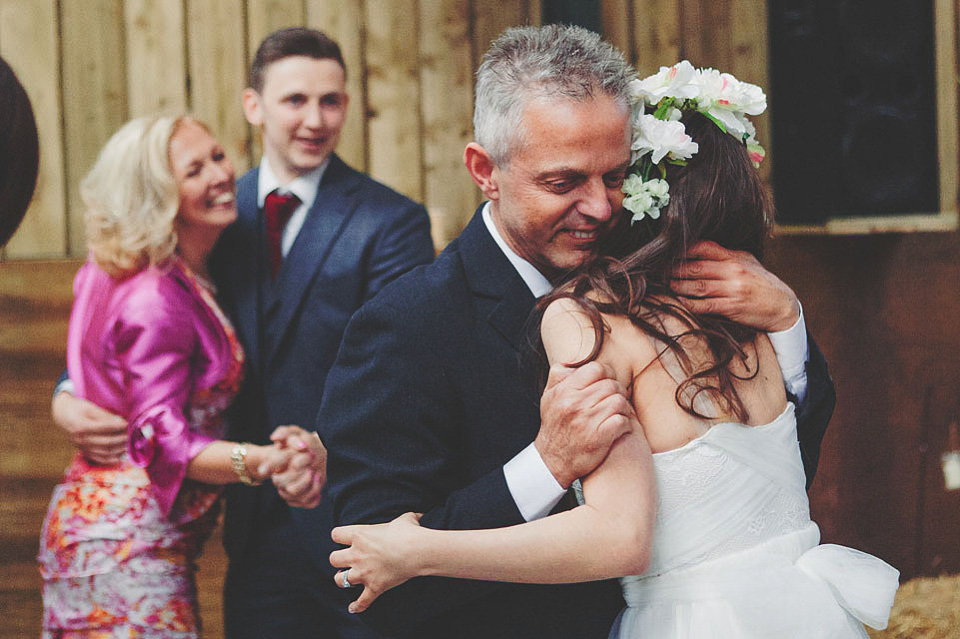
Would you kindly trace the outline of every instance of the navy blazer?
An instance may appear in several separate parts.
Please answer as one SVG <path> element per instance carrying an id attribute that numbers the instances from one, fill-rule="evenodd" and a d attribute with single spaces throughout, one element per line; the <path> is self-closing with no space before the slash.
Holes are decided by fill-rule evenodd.
<path id="1" fill-rule="evenodd" d="M 211 270 L 218 288 L 218 296 L 235 327 L 247 355 L 246 379 L 230 415 L 229 439 L 267 444 L 269 435 L 278 425 L 293 424 L 309 429 L 314 426 L 327 374 L 333 363 L 347 322 L 355 311 L 395 277 L 434 258 L 429 220 L 425 208 L 352 168 L 333 155 L 321 181 L 315 201 L 274 282 L 270 281 L 262 219 L 257 206 L 258 167 L 251 170 L 237 182 L 238 221 L 224 231 L 211 258 Z M 332 574 L 327 557 L 334 544 L 329 540 L 330 512 L 324 504 L 313 510 L 289 509 L 269 481 L 255 489 L 236 484 L 228 487 L 224 543 L 232 559 L 243 557 L 254 517 L 270 517 L 280 510 L 290 510 L 310 555 L 318 567 Z"/>
<path id="2" fill-rule="evenodd" d="M 329 451 L 327 497 L 333 504 L 336 524 L 384 522 L 406 511 L 423 512 L 422 525 L 443 529 L 470 529 L 509 526 L 523 521 L 507 487 L 501 466 L 536 438 L 539 427 L 539 399 L 532 371 L 526 370 L 523 343 L 533 328 L 527 324 L 536 300 L 489 234 L 478 211 L 466 229 L 432 264 L 405 275 L 357 312 L 349 325 L 336 363 L 329 376 L 317 428 Z M 440 578 L 417 578 L 383 594 L 362 617 L 371 625 L 389 635 L 427 637 L 605 638 L 624 601 L 616 580 L 566 585 L 520 585 Z M 823 405 L 827 420 L 832 409 L 832 388 L 825 367 L 812 372 L 806 404 Z M 817 451 L 826 423 L 805 426 Z M 570 507 L 573 501 L 566 498 L 559 508 Z M 584 548 L 584 552 L 603 552 L 602 548 Z"/>

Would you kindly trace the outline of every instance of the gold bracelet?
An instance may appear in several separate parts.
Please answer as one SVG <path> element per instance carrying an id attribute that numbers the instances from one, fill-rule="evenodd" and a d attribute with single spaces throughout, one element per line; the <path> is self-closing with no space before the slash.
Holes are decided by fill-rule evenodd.
<path id="1" fill-rule="evenodd" d="M 260 485 L 262 481 L 253 479 L 248 473 L 246 467 L 247 447 L 249 443 L 244 442 L 235 444 L 231 453 L 231 458 L 232 467 L 237 476 L 242 483 L 249 486 L 255 486 Z"/>

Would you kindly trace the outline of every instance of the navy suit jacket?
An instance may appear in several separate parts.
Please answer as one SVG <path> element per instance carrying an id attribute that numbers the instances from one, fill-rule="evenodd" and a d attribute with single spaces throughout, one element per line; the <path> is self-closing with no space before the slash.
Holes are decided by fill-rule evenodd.
<path id="1" fill-rule="evenodd" d="M 428 215 L 423 207 L 353 169 L 334 155 L 321 181 L 315 201 L 274 282 L 268 274 L 266 245 L 257 202 L 258 167 L 251 170 L 237 182 L 238 221 L 223 232 L 210 261 L 221 301 L 245 349 L 247 362 L 245 382 L 231 412 L 229 439 L 267 444 L 269 435 L 278 425 L 291 424 L 313 429 L 328 372 L 333 363 L 347 322 L 357 309 L 397 276 L 434 258 Z M 325 503 L 312 510 L 288 508 L 269 481 L 254 489 L 237 484 L 228 487 L 224 542 L 232 561 L 249 555 L 249 533 L 255 518 L 276 516 L 289 509 L 305 544 L 305 550 L 319 568 L 333 575 L 327 556 L 334 546 L 329 538 L 330 510 Z"/>
<path id="2" fill-rule="evenodd" d="M 524 521 L 507 488 L 501 466 L 536 438 L 539 427 L 539 398 L 532 372 L 524 369 L 523 345 L 532 328 L 527 324 L 536 300 L 489 233 L 479 213 L 433 264 L 406 274 L 358 312 L 349 325 L 336 363 L 329 376 L 317 428 L 329 451 L 327 494 L 337 524 L 385 522 L 406 511 L 423 512 L 422 525 L 443 529 L 470 529 L 507 526 Z M 427 637 L 605 638 L 623 602 L 617 580 L 567 585 L 523 585 L 437 578 L 417 578 L 383 594 L 362 618 L 387 635 Z M 821 358 L 811 371 L 806 406 L 820 406 L 819 420 L 832 411 L 832 386 Z M 803 426 L 817 451 L 826 422 Z M 570 507 L 573 500 L 565 499 L 558 508 Z M 602 548 L 584 548 L 584 552 L 603 552 Z"/>

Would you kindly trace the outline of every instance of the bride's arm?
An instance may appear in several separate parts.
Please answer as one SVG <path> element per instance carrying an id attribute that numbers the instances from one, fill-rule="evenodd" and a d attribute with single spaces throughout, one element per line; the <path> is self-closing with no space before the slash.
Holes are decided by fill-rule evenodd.
<path id="1" fill-rule="evenodd" d="M 347 526 L 334 529 L 333 540 L 352 547 L 331 553 L 331 562 L 335 567 L 349 568 L 349 582 L 353 585 L 365 585 L 362 596 L 350 607 L 351 612 L 362 612 L 381 594 L 415 576 L 439 576 L 523 583 L 565 583 L 587 581 L 644 573 L 649 563 L 656 501 L 650 451 L 643 437 L 635 431 L 617 440 L 603 464 L 583 481 L 585 505 L 538 520 L 506 528 L 481 530 L 452 531 L 423 528 L 416 525 L 416 518 L 409 513 L 388 524 L 369 526 Z M 337 582 L 342 584 L 342 573 L 337 573 Z"/>
<path id="2" fill-rule="evenodd" d="M 440 576 L 525 583 L 565 583 L 596 580 L 644 572 L 649 562 L 656 502 L 651 452 L 639 424 L 634 419 L 634 429 L 615 443 L 605 461 L 583 481 L 585 505 L 522 525 L 490 530 L 450 531 L 420 528 L 411 514 L 381 526 L 350 526 L 334 529 L 334 540 L 352 547 L 332 553 L 331 564 L 349 570 L 349 583 L 365 585 L 364 593 L 350 609 L 356 613 L 364 609 L 380 594 L 414 576 Z M 590 352 L 594 343 L 593 330 L 585 316 L 566 299 L 549 306 L 543 320 L 544 344 L 551 362 L 574 363 Z"/>

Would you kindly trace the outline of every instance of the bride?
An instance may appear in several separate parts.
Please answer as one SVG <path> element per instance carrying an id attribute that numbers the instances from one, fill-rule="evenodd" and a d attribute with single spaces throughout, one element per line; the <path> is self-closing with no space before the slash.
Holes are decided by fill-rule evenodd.
<path id="1" fill-rule="evenodd" d="M 759 258 L 773 210 L 754 165 L 764 156 L 745 114 L 756 115 L 766 107 L 761 89 L 712 70 L 697 70 L 683 62 L 635 84 L 634 158 L 623 187 L 626 214 L 611 234 L 603 257 L 584 267 L 542 301 L 541 339 L 549 363 L 576 366 L 597 360 L 628 390 L 637 418 L 632 431 L 616 442 L 602 466 L 582 480 L 581 507 L 507 529 L 443 531 L 419 527 L 417 514 L 408 513 L 387 524 L 334 528 L 334 540 L 348 547 L 331 554 L 338 585 L 365 587 L 350 611 L 362 612 L 383 592 L 411 578 L 426 575 L 530 583 L 564 583 L 620 577 L 626 606 L 611 631 L 610 637 L 819 637 L 867 637 L 863 624 L 885 628 L 900 573 L 879 559 L 840 545 L 819 545 L 819 529 L 810 519 L 793 405 L 787 401 L 776 356 L 766 334 L 717 316 L 690 315 L 670 293 L 670 278 L 689 248 L 704 239 Z"/>

